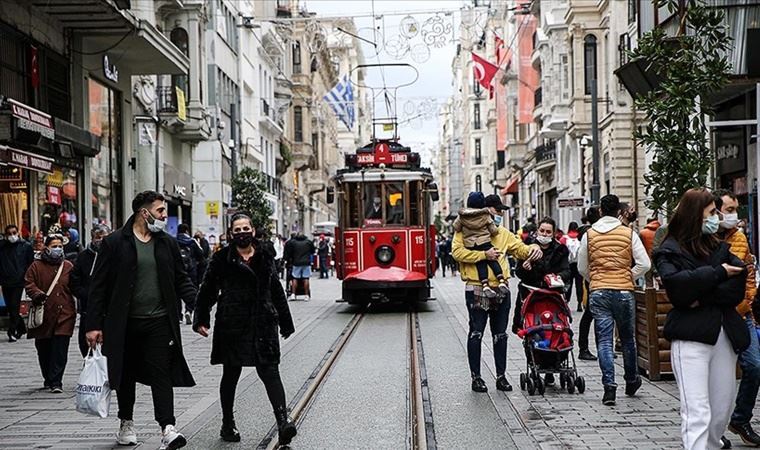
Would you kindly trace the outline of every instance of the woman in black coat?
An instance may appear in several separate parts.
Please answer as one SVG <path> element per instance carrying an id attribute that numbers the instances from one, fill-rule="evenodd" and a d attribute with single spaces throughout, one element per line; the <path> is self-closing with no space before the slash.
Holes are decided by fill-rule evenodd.
<path id="1" fill-rule="evenodd" d="M 280 445 L 289 443 L 296 434 L 296 428 L 287 415 L 285 394 L 279 373 L 280 353 L 278 329 L 283 338 L 289 337 L 295 330 L 283 288 L 279 281 L 274 262 L 274 252 L 270 242 L 256 240 L 250 217 L 237 213 L 232 219 L 230 230 L 232 244 L 213 255 L 197 297 L 193 329 L 204 337 L 208 336 L 210 327 L 210 309 L 217 303 L 217 308 L 210 364 L 223 364 L 220 392 L 223 418 L 220 434 L 223 440 L 231 442 L 240 442 L 240 435 L 235 425 L 233 411 L 236 386 L 243 366 L 255 366 L 258 374 L 264 384 L 278 424 Z"/>
<path id="2" fill-rule="evenodd" d="M 735 371 L 737 355 L 749 346 L 748 327 L 734 308 L 744 299 L 745 283 L 747 272 L 742 261 L 729 252 L 729 245 L 715 238 L 719 221 L 712 194 L 707 189 L 691 189 L 684 194 L 668 226 L 667 237 L 653 255 L 658 272 L 673 308 L 668 314 L 664 328 L 664 337 L 671 341 L 671 361 L 679 388 L 682 420 L 682 441 L 685 449 L 721 448 L 720 440 L 729 420 L 735 397 Z"/>

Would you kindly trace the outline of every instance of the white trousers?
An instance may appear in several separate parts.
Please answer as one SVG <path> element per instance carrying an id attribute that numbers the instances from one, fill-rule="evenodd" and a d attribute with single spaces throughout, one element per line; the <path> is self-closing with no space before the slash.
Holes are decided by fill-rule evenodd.
<path id="1" fill-rule="evenodd" d="M 736 387 L 735 372 L 737 356 L 722 328 L 715 346 L 691 341 L 674 340 L 671 345 L 671 360 L 680 395 L 680 410 L 682 421 L 681 431 L 683 446 L 686 450 L 713 450 L 721 448 L 720 439 L 726 429 L 733 407 Z"/>

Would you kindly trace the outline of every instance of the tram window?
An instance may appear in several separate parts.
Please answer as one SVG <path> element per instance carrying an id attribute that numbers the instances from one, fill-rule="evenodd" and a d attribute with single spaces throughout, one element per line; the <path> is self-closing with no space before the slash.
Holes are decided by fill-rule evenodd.
<path id="1" fill-rule="evenodd" d="M 364 226 L 379 226 L 383 224 L 382 188 L 378 182 L 374 184 L 366 184 L 364 190 Z"/>
<path id="2" fill-rule="evenodd" d="M 420 209 L 420 181 L 410 181 L 409 184 L 409 226 L 421 226 Z"/>
<path id="3" fill-rule="evenodd" d="M 346 227 L 353 228 L 359 227 L 360 223 L 361 197 L 361 193 L 356 184 L 345 184 L 343 188 L 345 192 L 346 222 Z"/>
<path id="4" fill-rule="evenodd" d="M 403 181 L 396 183 L 386 183 L 385 188 L 387 209 L 386 214 L 388 224 L 405 224 L 404 185 Z"/>

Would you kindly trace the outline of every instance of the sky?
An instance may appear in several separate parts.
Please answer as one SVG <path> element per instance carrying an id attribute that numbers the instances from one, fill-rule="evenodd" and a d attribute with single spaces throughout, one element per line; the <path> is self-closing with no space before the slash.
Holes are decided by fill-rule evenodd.
<path id="1" fill-rule="evenodd" d="M 424 161 L 430 162 L 437 144 L 439 128 L 438 111 L 452 92 L 452 80 L 451 63 L 456 51 L 456 43 L 452 41 L 458 34 L 459 13 L 444 15 L 444 11 L 458 11 L 464 4 L 463 0 L 418 0 L 414 1 L 384 0 L 302 0 L 302 5 L 319 16 L 375 16 L 375 20 L 371 17 L 354 17 L 354 22 L 360 36 L 375 40 L 372 28 L 378 29 L 383 43 L 400 44 L 402 49 L 408 44 L 409 52 L 399 60 L 395 58 L 397 45 L 381 45 L 382 49 L 378 54 L 370 43 L 362 43 L 366 64 L 406 62 L 413 65 L 419 73 L 419 79 L 409 87 L 401 88 L 397 91 L 396 108 L 400 123 L 399 128 L 400 142 L 421 153 Z M 414 75 L 407 69 L 385 69 L 381 75 L 379 68 L 367 73 L 367 85 L 381 87 L 384 80 L 387 87 L 407 81 Z M 439 25 L 444 27 L 443 39 L 434 44 L 426 44 L 422 32 L 430 30 L 435 19 L 440 19 Z M 382 103 L 376 103 L 376 114 L 386 116 Z M 420 116 L 413 120 L 403 123 L 404 118 Z M 429 43 L 433 34 L 427 33 Z M 409 39 L 404 36 L 415 35 Z M 412 56 L 413 49 L 416 60 Z"/>

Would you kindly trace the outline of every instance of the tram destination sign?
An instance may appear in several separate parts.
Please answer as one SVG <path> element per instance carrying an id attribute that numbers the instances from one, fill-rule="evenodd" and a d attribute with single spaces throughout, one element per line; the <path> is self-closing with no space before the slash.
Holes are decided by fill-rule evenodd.
<path id="1" fill-rule="evenodd" d="M 367 167 L 383 165 L 389 167 L 406 167 L 418 165 L 420 161 L 419 154 L 409 151 L 409 147 L 393 147 L 386 142 L 379 142 L 371 148 L 366 147 L 360 150 L 355 154 L 347 154 L 345 158 L 347 167 Z"/>

